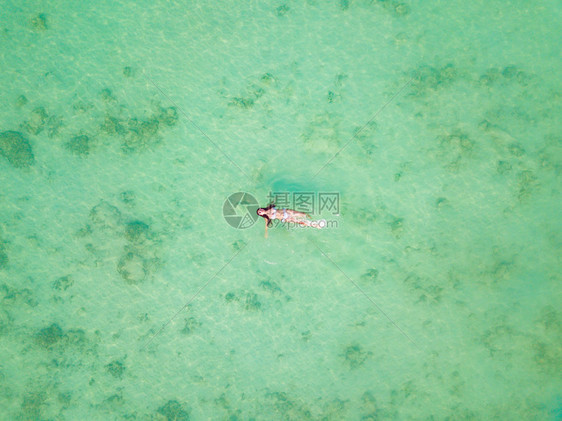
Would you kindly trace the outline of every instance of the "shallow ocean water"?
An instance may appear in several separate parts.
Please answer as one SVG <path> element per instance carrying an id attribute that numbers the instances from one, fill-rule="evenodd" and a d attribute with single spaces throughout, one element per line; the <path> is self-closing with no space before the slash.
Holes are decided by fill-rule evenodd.
<path id="1" fill-rule="evenodd" d="M 405 419 L 559 419 L 562 415 L 560 252 L 561 93 L 560 52 L 562 8 L 558 1 L 424 2 L 349 0 L 306 2 L 129 2 L 3 1 L 0 16 L 0 282 L 0 419 L 278 420 Z M 263 207 L 272 193 L 337 193 L 340 211 L 312 215 L 334 223 L 325 230 L 271 228 L 265 240 L 263 220 L 244 230 L 231 228 L 223 216 L 224 199 L 238 191 L 250 192 Z"/>

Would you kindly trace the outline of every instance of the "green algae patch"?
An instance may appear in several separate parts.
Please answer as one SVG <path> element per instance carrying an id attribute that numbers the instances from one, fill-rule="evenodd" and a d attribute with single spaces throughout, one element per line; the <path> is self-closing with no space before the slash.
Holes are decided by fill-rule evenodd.
<path id="1" fill-rule="evenodd" d="M 13 167 L 18 168 L 24 168 L 29 167 L 34 164 L 35 160 L 31 145 L 26 137 L 22 133 L 15 131 L 5 131 L 0 134 L 0 155 L 4 156 Z"/>

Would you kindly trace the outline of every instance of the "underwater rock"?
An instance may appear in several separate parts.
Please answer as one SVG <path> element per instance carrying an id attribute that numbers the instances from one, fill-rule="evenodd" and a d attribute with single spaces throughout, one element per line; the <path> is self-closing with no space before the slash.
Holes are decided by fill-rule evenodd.
<path id="1" fill-rule="evenodd" d="M 449 86 L 455 81 L 458 75 L 455 67 L 450 63 L 442 67 L 438 68 L 432 66 L 424 65 L 421 66 L 414 71 L 415 78 L 412 82 L 411 87 L 412 96 L 424 96 L 430 91 L 434 91 L 440 88 Z"/>
<path id="2" fill-rule="evenodd" d="M 336 116 L 329 113 L 323 113 L 315 116 L 307 125 L 301 135 L 301 137 L 307 150 L 311 150 L 315 152 L 330 153 L 336 153 L 341 147 L 340 143 L 341 139 L 340 134 L 340 119 Z"/>
<path id="3" fill-rule="evenodd" d="M 8 264 L 8 256 L 5 250 L 5 248 L 1 243 L 0 245 L 0 270 L 6 268 Z"/>
<path id="4" fill-rule="evenodd" d="M 0 336 L 4 334 L 9 328 L 13 321 L 12 317 L 10 315 L 7 311 L 3 310 L 0 310 Z"/>
<path id="5" fill-rule="evenodd" d="M 306 342 L 307 342 L 311 339 L 312 335 L 311 331 L 309 330 L 305 330 L 307 331 L 301 332 L 301 339 Z"/>
<path id="6" fill-rule="evenodd" d="M 327 417 L 313 417 L 310 410 L 304 402 L 301 399 L 295 398 L 284 392 L 269 392 L 264 395 L 271 403 L 280 417 L 280 419 L 287 420 L 307 420 L 318 419 L 327 420 Z"/>
<path id="7" fill-rule="evenodd" d="M 178 113 L 176 108 L 174 107 L 169 107 L 167 108 L 160 108 L 160 110 L 157 116 L 158 121 L 162 124 L 169 127 L 173 126 L 177 123 L 178 119 Z"/>
<path id="8" fill-rule="evenodd" d="M 176 400 L 169 400 L 166 404 L 156 410 L 157 413 L 163 416 L 169 421 L 189 421 L 190 417 L 189 412 L 185 409 L 183 405 Z"/>
<path id="9" fill-rule="evenodd" d="M 145 280 L 148 274 L 147 265 L 143 258 L 136 253 L 132 252 L 128 252 L 118 261 L 117 269 L 122 278 L 129 284 L 133 285 L 138 284 Z"/>
<path id="10" fill-rule="evenodd" d="M 254 106 L 254 100 L 251 98 L 234 97 L 229 103 L 228 105 L 233 106 L 240 107 L 238 108 L 248 109 Z"/>
<path id="11" fill-rule="evenodd" d="M 113 377 L 121 379 L 123 376 L 124 372 L 126 368 L 122 362 L 115 360 L 105 366 L 106 369 Z"/>
<path id="12" fill-rule="evenodd" d="M 148 120 L 140 120 L 136 118 L 131 118 L 126 122 L 127 132 L 124 137 L 122 148 L 125 152 L 131 152 L 143 150 L 156 142 L 158 130 L 159 130 L 159 122 L 157 118 L 155 118 Z"/>
<path id="13" fill-rule="evenodd" d="M 260 309 L 261 307 L 261 302 L 259 302 L 257 294 L 248 292 L 246 295 L 245 302 L 245 309 L 248 310 L 256 311 Z"/>
<path id="14" fill-rule="evenodd" d="M 289 6 L 288 6 L 284 4 L 276 8 L 276 15 L 280 17 L 286 15 L 289 11 L 290 10 Z"/>
<path id="15" fill-rule="evenodd" d="M 500 161 L 497 162 L 496 167 L 496 171 L 500 174 L 504 174 L 512 170 L 512 167 L 510 163 L 509 162 L 500 160 Z"/>
<path id="16" fill-rule="evenodd" d="M 267 280 L 260 282 L 259 286 L 266 291 L 272 294 L 283 294 L 283 290 L 280 288 L 278 284 L 271 280 Z"/>
<path id="17" fill-rule="evenodd" d="M 403 3 L 393 3 L 393 11 L 395 15 L 400 16 L 404 16 L 408 14 L 409 14 L 410 10 L 409 6 L 407 4 Z"/>
<path id="18" fill-rule="evenodd" d="M 349 345 L 345 350 L 343 355 L 347 363 L 349 364 L 350 368 L 356 368 L 362 365 L 370 354 L 362 350 L 361 346 L 357 345 Z"/>
<path id="19" fill-rule="evenodd" d="M 88 341 L 86 333 L 83 329 L 69 329 L 64 336 L 64 341 L 65 345 L 70 345 L 82 350 L 86 347 Z"/>
<path id="20" fill-rule="evenodd" d="M 542 308 L 539 318 L 535 320 L 535 326 L 536 326 L 547 331 L 553 335 L 562 335 L 562 319 L 559 314 L 553 306 L 548 305 Z"/>
<path id="21" fill-rule="evenodd" d="M 513 143 L 508 146 L 508 150 L 512 155 L 516 157 L 521 157 L 523 154 L 524 156 L 525 151 L 521 145 L 517 143 Z"/>
<path id="22" fill-rule="evenodd" d="M 105 88 L 101 91 L 100 95 L 103 101 L 106 102 L 112 102 L 116 101 L 116 99 L 113 94 L 111 90 L 109 88 Z"/>
<path id="23" fill-rule="evenodd" d="M 382 6 L 386 10 L 392 14 L 399 17 L 407 15 L 410 11 L 409 6 L 406 4 L 395 1 L 383 0 L 375 0 L 372 2 Z"/>
<path id="24" fill-rule="evenodd" d="M 28 103 L 28 99 L 23 94 L 19 96 L 16 101 L 16 106 L 18 107 L 22 107 L 26 105 Z"/>
<path id="25" fill-rule="evenodd" d="M 53 345 L 60 341 L 64 336 L 63 330 L 57 324 L 53 323 L 48 327 L 42 329 L 35 334 L 35 340 L 37 344 L 44 348 L 49 348 Z"/>
<path id="26" fill-rule="evenodd" d="M 48 118 L 48 114 L 44 107 L 37 107 L 32 111 L 30 119 L 22 124 L 22 128 L 27 131 L 31 134 L 36 135 L 40 133 L 43 129 L 46 123 Z"/>
<path id="27" fill-rule="evenodd" d="M 63 122 L 61 118 L 56 116 L 50 116 L 47 121 L 46 125 L 48 137 L 52 138 L 58 135 L 60 130 L 63 126 Z"/>
<path id="28" fill-rule="evenodd" d="M 15 131 L 5 131 L 0 134 L 0 155 L 4 156 L 13 167 L 20 168 L 28 167 L 34 164 L 34 157 L 31 146 L 27 138 L 22 133 Z"/>
<path id="29" fill-rule="evenodd" d="M 65 291 L 74 284 L 74 280 L 69 276 L 62 276 L 64 277 L 60 277 L 53 282 L 53 289 L 60 291 Z"/>
<path id="30" fill-rule="evenodd" d="M 449 205 L 449 202 L 447 198 L 443 197 L 438 197 L 435 201 L 435 206 L 437 209 L 441 209 Z"/>
<path id="31" fill-rule="evenodd" d="M 89 216 L 93 223 L 102 228 L 116 229 L 120 228 L 122 222 L 122 218 L 121 213 L 117 207 L 113 206 L 106 202 L 102 200 L 100 203 L 91 209 Z"/>
<path id="32" fill-rule="evenodd" d="M 270 85 L 271 83 L 276 81 L 276 80 L 275 76 L 270 73 L 266 73 L 261 76 L 260 81 L 266 85 Z"/>
<path id="33" fill-rule="evenodd" d="M 474 143 L 469 137 L 466 133 L 456 130 L 452 133 L 444 136 L 439 137 L 440 142 L 440 146 L 450 148 L 456 149 L 460 152 L 469 151 L 473 149 Z"/>
<path id="34" fill-rule="evenodd" d="M 45 14 L 41 13 L 35 17 L 31 19 L 31 24 L 34 29 L 39 31 L 43 31 L 48 29 L 48 27 L 47 18 Z"/>
<path id="35" fill-rule="evenodd" d="M 85 135 L 80 135 L 74 137 L 69 141 L 64 144 L 65 149 L 66 149 L 72 153 L 81 156 L 87 156 L 90 151 L 90 145 L 92 140 L 89 136 Z"/>
<path id="36" fill-rule="evenodd" d="M 150 230 L 149 226 L 143 222 L 136 220 L 138 221 L 133 221 L 126 224 L 125 231 L 125 237 L 129 242 L 134 243 L 143 243 L 149 238 Z"/>
<path id="37" fill-rule="evenodd" d="M 128 191 L 121 192 L 120 196 L 120 200 L 124 203 L 128 205 L 132 204 L 135 200 L 135 192 L 130 190 Z"/>
<path id="38" fill-rule="evenodd" d="M 528 74 L 514 66 L 508 66 L 501 70 L 497 68 L 491 68 L 487 69 L 485 73 L 479 77 L 479 83 L 486 86 L 490 86 L 498 82 L 505 82 L 509 83 L 516 82 L 523 86 L 527 85 L 532 76 Z"/>
<path id="39" fill-rule="evenodd" d="M 133 67 L 127 66 L 123 68 L 123 75 L 128 78 L 132 77 L 134 76 L 134 72 L 132 68 Z"/>
<path id="40" fill-rule="evenodd" d="M 404 220 L 403 218 L 395 217 L 391 217 L 391 221 L 388 224 L 394 236 L 398 238 L 403 234 L 404 228 Z"/>
<path id="41" fill-rule="evenodd" d="M 181 333 L 185 334 L 189 334 L 193 332 L 194 330 L 200 326 L 202 324 L 193 317 L 191 317 L 187 319 L 186 318 L 184 327 L 181 331 Z"/>
<path id="42" fill-rule="evenodd" d="M 91 110 L 94 106 L 92 103 L 86 102 L 79 100 L 81 101 L 79 101 L 72 105 L 72 108 L 75 112 L 75 114 L 82 114 L 87 112 Z"/>
<path id="43" fill-rule="evenodd" d="M 37 306 L 37 302 L 34 298 L 32 290 L 28 288 L 24 288 L 20 289 L 14 288 L 6 284 L 0 284 L 0 300 L 2 303 L 2 305 L 11 304 L 19 305 L 23 303 L 33 307 Z"/>
<path id="44" fill-rule="evenodd" d="M 450 132 L 437 137 L 439 148 L 437 154 L 438 158 L 443 161 L 444 168 L 452 172 L 458 172 L 466 161 L 466 158 L 472 157 L 475 143 L 469 136 L 469 135 L 457 129 L 455 129 Z"/>
<path id="45" fill-rule="evenodd" d="M 336 93 L 332 91 L 329 91 L 327 95 L 328 103 L 333 103 L 340 99 L 341 99 L 341 95 Z"/>
<path id="46" fill-rule="evenodd" d="M 501 76 L 499 70 L 494 68 L 489 68 L 484 74 L 480 76 L 479 80 L 480 84 L 487 86 L 489 86 L 496 82 Z"/>
<path id="47" fill-rule="evenodd" d="M 122 135 L 126 134 L 126 130 L 121 121 L 117 118 L 110 116 L 106 116 L 104 123 L 101 124 L 100 129 L 109 135 Z"/>
<path id="48" fill-rule="evenodd" d="M 159 134 L 162 129 L 176 125 L 179 119 L 178 111 L 176 107 L 163 107 L 157 106 L 150 115 L 140 118 L 135 117 L 126 119 L 118 116 L 106 115 L 104 120 L 99 127 L 101 132 L 110 136 L 118 136 L 121 143 L 122 149 L 125 153 L 131 153 L 143 151 L 156 144 L 160 141 Z M 114 101 L 115 99 L 110 91 L 106 89 L 102 91 L 102 96 L 106 102 Z"/>
<path id="49" fill-rule="evenodd" d="M 32 392 L 25 394 L 22 402 L 20 408 L 20 413 L 17 419 L 26 420 L 36 420 L 45 419 L 44 414 L 47 404 L 46 402 L 47 398 L 45 392 Z"/>
<path id="50" fill-rule="evenodd" d="M 361 279 L 365 281 L 374 282 L 378 277 L 379 271 L 376 269 L 368 269 L 362 276 L 361 274 Z"/>
<path id="51" fill-rule="evenodd" d="M 232 245 L 233 250 L 238 251 L 245 247 L 247 243 L 245 241 L 241 240 L 236 240 Z"/>
<path id="52" fill-rule="evenodd" d="M 537 178 L 532 171 L 528 170 L 523 170 L 517 174 L 518 199 L 522 200 L 529 197 L 536 186 Z"/>

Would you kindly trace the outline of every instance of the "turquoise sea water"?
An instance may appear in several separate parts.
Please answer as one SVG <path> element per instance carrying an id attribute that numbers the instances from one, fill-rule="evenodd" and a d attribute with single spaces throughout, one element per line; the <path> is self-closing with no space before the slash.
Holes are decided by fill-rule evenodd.
<path id="1" fill-rule="evenodd" d="M 244 2 L 94 2 L 2 0 L 0 16 L 0 419 L 11 420 L 191 420 L 560 419 L 562 413 L 561 217 L 561 35 L 562 7 L 558 1 L 371 1 L 367 0 Z M 263 219 L 245 231 L 232 228 L 222 216 L 224 199 L 238 191 L 250 192 L 264 207 L 270 192 L 338 192 L 340 200 L 339 216 L 319 214 L 338 223 L 327 230 L 271 228 L 265 240 Z"/>

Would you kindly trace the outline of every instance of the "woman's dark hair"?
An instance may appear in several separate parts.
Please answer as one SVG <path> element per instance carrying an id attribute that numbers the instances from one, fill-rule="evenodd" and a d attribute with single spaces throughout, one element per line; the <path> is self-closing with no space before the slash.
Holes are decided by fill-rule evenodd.
<path id="1" fill-rule="evenodd" d="M 275 205 L 272 201 L 267 207 L 263 208 L 258 208 L 256 212 L 257 212 L 257 214 L 267 220 L 267 225 L 269 228 L 273 224 L 271 220 L 267 214 L 260 215 L 259 212 L 260 210 L 267 211 L 275 207 Z"/>

